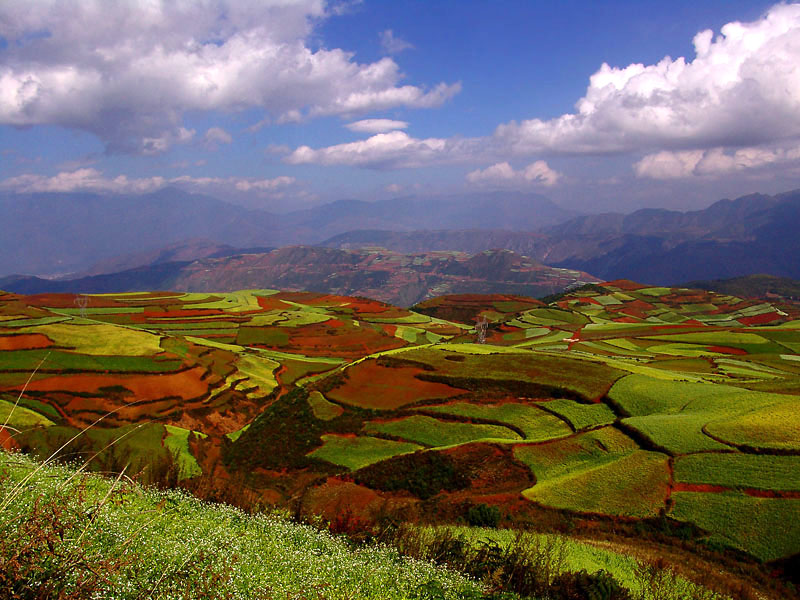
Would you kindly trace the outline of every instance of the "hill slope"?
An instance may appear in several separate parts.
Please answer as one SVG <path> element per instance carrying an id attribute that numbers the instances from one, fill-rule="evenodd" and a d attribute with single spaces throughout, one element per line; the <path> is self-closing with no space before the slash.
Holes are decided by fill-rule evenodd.
<path id="1" fill-rule="evenodd" d="M 488 251 L 472 255 L 454 252 L 435 252 L 409 255 L 378 250 L 348 250 L 298 246 L 281 248 L 268 253 L 244 254 L 186 262 L 159 263 L 137 269 L 73 280 L 50 280 L 14 277 L 0 279 L 0 287 L 20 293 L 141 291 L 151 289 L 174 289 L 203 292 L 271 287 L 292 290 L 307 290 L 345 295 L 365 296 L 405 306 L 411 305 L 431 296 L 446 293 L 513 293 L 534 296 L 552 294 L 572 285 L 596 281 L 591 275 L 567 269 L 551 268 L 509 251 Z"/>

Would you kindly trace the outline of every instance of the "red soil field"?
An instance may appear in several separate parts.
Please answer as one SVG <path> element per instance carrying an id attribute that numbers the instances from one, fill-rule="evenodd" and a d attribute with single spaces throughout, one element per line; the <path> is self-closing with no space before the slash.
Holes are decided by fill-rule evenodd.
<path id="1" fill-rule="evenodd" d="M 139 313 L 147 319 L 170 318 L 175 318 L 220 315 L 226 314 L 221 309 L 190 309 L 168 310 L 158 311 L 145 309 L 143 313 Z"/>
<path id="2" fill-rule="evenodd" d="M 208 393 L 210 378 L 202 379 L 207 372 L 204 368 L 199 366 L 188 370 L 174 373 L 143 375 L 145 374 L 129 375 L 80 374 L 49 377 L 34 381 L 28 384 L 27 390 L 45 392 L 56 391 L 92 393 L 99 392 L 100 388 L 121 386 L 131 391 L 133 395 L 127 401 L 147 401 L 170 397 L 176 397 L 186 400 L 197 398 Z"/>
<path id="3" fill-rule="evenodd" d="M 258 296 L 257 301 L 259 306 L 266 311 L 275 310 L 285 310 L 293 308 L 292 305 L 286 303 L 274 296 L 265 296 L 267 297 Z"/>
<path id="4" fill-rule="evenodd" d="M 619 317 L 614 319 L 613 318 L 614 322 L 621 323 L 636 323 L 640 322 L 640 318 L 638 318 L 630 316 L 626 316 L 624 317 Z"/>
<path id="5" fill-rule="evenodd" d="M 12 350 L 33 349 L 46 348 L 52 346 L 53 342 L 43 334 L 37 333 L 29 334 L 9 335 L 0 337 L 0 350 Z"/>
<path id="6" fill-rule="evenodd" d="M 347 370 L 348 380 L 342 385 L 326 393 L 329 398 L 340 402 L 365 408 L 384 409 L 396 409 L 406 405 L 425 400 L 448 398 L 465 393 L 466 391 L 444 384 L 419 380 L 415 376 L 425 371 L 415 367 L 405 367 L 393 368 L 380 366 L 372 359 Z"/>
<path id="7" fill-rule="evenodd" d="M 289 347 L 307 356 L 327 356 L 348 358 L 353 359 L 377 352 L 406 346 L 407 342 L 398 338 L 384 335 L 382 331 L 367 326 L 357 327 L 330 327 L 330 320 L 328 322 L 293 328 L 283 328 L 290 336 L 288 345 L 280 348 L 285 351 Z"/>
<path id="8" fill-rule="evenodd" d="M 462 445 L 442 452 L 451 457 L 456 463 L 458 471 L 466 474 L 470 481 L 470 488 L 471 492 L 491 493 L 495 494 L 499 493 L 518 492 L 534 484 L 534 477 L 528 468 L 515 460 L 509 449 L 485 443 L 474 443 Z"/>
<path id="9" fill-rule="evenodd" d="M 728 347 L 722 346 L 709 346 L 708 350 L 712 352 L 728 354 L 737 355 L 747 355 L 748 353 L 747 351 L 739 348 Z"/>
<path id="10" fill-rule="evenodd" d="M 722 493 L 731 491 L 733 488 L 718 485 L 685 483 L 675 483 L 672 487 L 672 492 L 689 492 L 712 493 Z M 796 491 L 788 491 L 766 490 L 751 488 L 736 488 L 741 492 L 753 497 L 766 498 L 800 498 L 800 492 Z"/>
<path id="11" fill-rule="evenodd" d="M 758 325 L 767 323 L 782 319 L 781 315 L 773 312 L 749 317 L 741 317 L 736 320 L 745 325 Z"/>

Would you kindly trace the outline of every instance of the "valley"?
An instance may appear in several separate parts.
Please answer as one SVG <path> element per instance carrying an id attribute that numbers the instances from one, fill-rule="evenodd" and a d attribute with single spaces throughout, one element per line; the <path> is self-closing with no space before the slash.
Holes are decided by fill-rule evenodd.
<path id="1" fill-rule="evenodd" d="M 794 517 L 800 509 L 800 423 L 797 409 L 800 375 L 800 310 L 797 306 L 689 288 L 652 287 L 623 280 L 590 284 L 540 300 L 509 294 L 435 296 L 408 309 L 373 300 L 322 293 L 255 290 L 228 292 L 138 292 L 103 294 L 6 294 L 0 297 L 0 384 L 3 445 L 42 457 L 87 461 L 92 470 L 129 472 L 145 483 L 183 487 L 200 496 L 244 506 L 275 506 L 361 530 L 391 519 L 424 523 L 462 523 L 478 507 L 490 507 L 493 525 L 556 532 L 632 545 L 642 531 L 661 530 L 660 544 L 679 539 L 695 554 L 727 552 L 741 560 L 777 566 L 800 552 Z M 478 343 L 478 323 L 486 323 L 485 343 Z"/>

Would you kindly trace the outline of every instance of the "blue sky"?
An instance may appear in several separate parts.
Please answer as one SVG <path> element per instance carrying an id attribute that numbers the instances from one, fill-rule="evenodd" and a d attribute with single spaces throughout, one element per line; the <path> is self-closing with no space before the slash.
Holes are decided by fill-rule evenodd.
<path id="1" fill-rule="evenodd" d="M 541 193 L 570 208 L 587 211 L 632 210 L 640 207 L 701 208 L 716 200 L 757 191 L 771 193 L 800 187 L 800 5 L 753 1 L 652 2 L 427 1 L 219 0 L 134 2 L 98 0 L 8 0 L 0 5 L 0 191 L 65 191 L 138 194 L 170 184 L 267 210 L 286 211 L 344 198 L 382 199 L 411 194 L 455 194 L 478 190 L 509 189 Z"/>

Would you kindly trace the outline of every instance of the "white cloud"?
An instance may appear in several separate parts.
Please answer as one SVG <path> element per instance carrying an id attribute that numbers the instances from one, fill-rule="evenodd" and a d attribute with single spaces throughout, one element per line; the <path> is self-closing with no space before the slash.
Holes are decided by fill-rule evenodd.
<path id="1" fill-rule="evenodd" d="M 53 176 L 33 174 L 25 174 L 0 181 L 0 189 L 21 193 L 52 192 L 74 192 L 78 191 L 102 193 L 144 193 L 151 192 L 169 185 L 180 185 L 196 188 L 217 188 L 234 189 L 241 192 L 273 192 L 290 187 L 299 182 L 293 177 L 281 176 L 271 179 L 262 179 L 231 177 L 224 178 L 214 177 L 194 177 L 186 175 L 170 178 L 165 178 L 160 176 L 145 178 L 132 178 L 122 175 L 112 178 L 105 177 L 102 172 L 92 168 L 84 168 L 71 171 L 65 171 Z"/>
<path id="2" fill-rule="evenodd" d="M 689 150 L 716 147 L 754 146 L 773 141 L 800 138 L 800 4 L 779 4 L 770 9 L 764 17 L 752 23 L 729 22 L 715 39 L 710 29 L 699 33 L 694 38 L 695 58 L 690 61 L 666 57 L 654 65 L 632 64 L 621 69 L 604 64 L 591 78 L 586 94 L 576 105 L 577 112 L 549 120 L 532 119 L 500 125 L 495 132 L 495 141 L 514 154 L 549 153 L 601 153 L 656 149 Z"/>
<path id="3" fill-rule="evenodd" d="M 204 137 L 204 141 L 207 147 L 214 149 L 218 147 L 221 144 L 231 144 L 233 140 L 232 136 L 222 128 L 218 127 L 212 127 L 207 130 Z"/>
<path id="4" fill-rule="evenodd" d="M 315 150 L 307 146 L 300 146 L 283 160 L 291 164 L 303 164 L 310 163 L 326 165 L 343 165 L 376 168 L 396 168 L 425 166 L 434 162 L 443 162 L 449 154 L 457 156 L 464 153 L 460 147 L 465 142 L 436 138 L 416 139 L 401 131 L 393 131 L 374 135 L 364 140 L 332 146 Z"/>
<path id="5" fill-rule="evenodd" d="M 392 29 L 386 29 L 379 34 L 381 45 L 384 51 L 388 54 L 396 54 L 408 49 L 412 49 L 415 47 L 412 44 L 400 38 L 395 36 Z"/>
<path id="6" fill-rule="evenodd" d="M 91 168 L 83 168 L 72 171 L 61 172 L 54 176 L 48 176 L 33 174 L 24 174 L 4 180 L 0 183 L 0 189 L 13 191 L 21 193 L 46 192 L 68 192 L 81 191 L 127 193 L 145 193 L 163 187 L 167 184 L 167 180 L 162 177 L 155 177 L 136 179 L 130 179 L 123 175 L 112 178 L 107 178 L 98 170 Z"/>
<path id="7" fill-rule="evenodd" d="M 413 85 L 401 85 L 402 75 L 397 64 L 387 57 L 372 63 L 358 64 L 350 53 L 340 49 L 312 49 L 308 43 L 316 24 L 337 10 L 323 0 L 224 0 L 117 2 L 102 0 L 38 0 L 34 2 L 0 2 L 0 36 L 8 40 L 0 59 L 0 124 L 26 126 L 52 124 L 89 131 L 104 141 L 110 151 L 157 153 L 182 140 L 182 117 L 186 111 L 234 111 L 258 107 L 265 112 L 263 124 L 305 119 L 322 115 L 349 115 L 401 106 L 420 108 L 438 106 L 460 90 L 460 85 L 439 84 L 428 90 Z"/>
<path id="8" fill-rule="evenodd" d="M 346 124 L 345 127 L 355 132 L 372 133 L 383 133 L 394 130 L 405 129 L 409 126 L 408 122 L 388 119 L 366 119 Z"/>
<path id="9" fill-rule="evenodd" d="M 157 137 L 144 137 L 142 140 L 140 150 L 142 154 L 149 155 L 161 154 L 174 144 L 184 144 L 189 142 L 193 139 L 196 132 L 195 130 L 188 130 L 182 127 L 178 127 L 177 129 L 168 131 Z"/>
<path id="10" fill-rule="evenodd" d="M 655 65 L 632 64 L 620 69 L 605 64 L 591 77 L 585 96 L 577 102 L 577 111 L 549 120 L 533 119 L 499 125 L 490 137 L 469 139 L 451 138 L 415 139 L 398 130 L 361 141 L 316 149 L 302 146 L 284 160 L 291 163 L 343 164 L 377 168 L 394 168 L 438 164 L 496 162 L 486 176 L 502 177 L 503 162 L 512 158 L 565 154 L 648 153 L 635 167 L 639 175 L 672 179 L 690 171 L 708 175 L 731 172 L 728 156 L 737 170 L 753 168 L 769 159 L 754 148 L 774 147 L 800 139 L 800 4 L 778 4 L 753 23 L 728 23 L 715 39 L 711 30 L 698 33 L 694 39 L 696 55 L 693 60 L 665 58 Z M 533 180 L 552 181 L 546 176 L 533 176 Z M 720 153 L 706 153 L 717 148 Z"/>
<path id="11" fill-rule="evenodd" d="M 514 186 L 535 184 L 550 187 L 555 185 L 561 177 L 561 174 L 550 168 L 545 161 L 541 160 L 532 163 L 520 170 L 516 170 L 507 162 L 496 163 L 482 170 L 478 169 L 467 174 L 466 178 L 470 183 L 496 185 L 510 185 Z"/>
<path id="12" fill-rule="evenodd" d="M 645 156 L 634 165 L 634 170 L 637 176 L 655 179 L 676 179 L 700 176 L 716 176 L 739 172 L 778 167 L 800 162 L 800 146 L 784 148 L 750 147 L 727 152 L 722 148 L 713 148 L 708 150 L 682 151 L 663 151 Z"/>
<path id="13" fill-rule="evenodd" d="M 404 190 L 404 186 L 400 184 L 394 183 L 390 184 L 387 184 L 384 188 L 385 191 L 392 194 L 396 194 L 401 192 Z"/>

